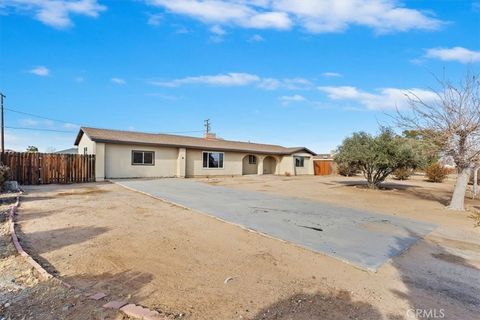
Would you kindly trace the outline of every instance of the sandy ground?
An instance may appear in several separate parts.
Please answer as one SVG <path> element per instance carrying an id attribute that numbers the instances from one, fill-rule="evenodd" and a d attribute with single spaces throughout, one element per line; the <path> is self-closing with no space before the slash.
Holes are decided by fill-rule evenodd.
<path id="1" fill-rule="evenodd" d="M 308 198 L 346 206 L 392 214 L 436 223 L 440 228 L 374 273 L 361 270 L 332 258 L 280 241 L 263 236 L 194 212 L 171 205 L 113 184 L 102 183 L 84 185 L 31 187 L 23 200 L 19 216 L 23 245 L 48 269 L 66 281 L 85 290 L 103 290 L 117 297 L 153 308 L 177 318 L 202 319 L 407 319 L 411 308 L 445 313 L 444 319 L 477 319 L 480 311 L 480 232 L 466 214 L 450 213 L 442 208 L 451 184 L 436 185 L 417 180 L 405 182 L 395 191 L 371 191 L 348 186 L 357 180 L 338 177 L 244 177 L 209 180 L 210 183 Z M 469 206 L 479 206 L 478 202 L 470 202 Z"/>
<path id="2" fill-rule="evenodd" d="M 24 258 L 17 253 L 11 240 L 7 220 L 9 205 L 0 205 L 0 319 L 56 319 L 112 319 L 121 320 L 129 319 L 120 312 L 112 310 L 108 310 L 101 308 L 104 302 L 88 300 L 83 291 L 74 288 L 68 289 L 56 281 L 51 280 L 45 281 L 40 280 L 36 272 L 31 265 L 26 262 Z"/>

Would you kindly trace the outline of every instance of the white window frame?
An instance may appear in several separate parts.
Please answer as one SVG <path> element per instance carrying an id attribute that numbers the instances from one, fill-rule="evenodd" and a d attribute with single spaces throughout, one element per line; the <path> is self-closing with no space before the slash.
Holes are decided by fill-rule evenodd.
<path id="1" fill-rule="evenodd" d="M 132 150 L 131 155 L 131 165 L 136 166 L 154 166 L 155 164 L 155 151 L 143 150 Z M 134 160 L 134 153 L 142 153 L 142 163 L 135 163 Z M 145 153 L 152 153 L 152 163 L 145 163 Z"/>
<path id="2" fill-rule="evenodd" d="M 225 154 L 224 152 L 216 151 L 202 151 L 202 167 L 203 169 L 214 170 L 220 170 L 224 169 L 225 165 Z M 204 161 L 204 154 L 208 154 L 209 154 L 210 153 L 215 153 L 222 154 L 222 167 L 209 167 L 208 155 L 207 156 L 207 165 L 205 168 L 204 164 L 203 159 Z"/>

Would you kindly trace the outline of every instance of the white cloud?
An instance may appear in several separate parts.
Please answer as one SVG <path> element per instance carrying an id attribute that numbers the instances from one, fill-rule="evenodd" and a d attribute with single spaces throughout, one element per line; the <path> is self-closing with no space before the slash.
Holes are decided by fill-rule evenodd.
<path id="1" fill-rule="evenodd" d="M 256 75 L 251 74 L 247 73 L 225 73 L 227 74 L 208 75 L 188 77 L 179 79 L 175 79 L 170 81 L 161 82 L 157 81 L 152 81 L 151 84 L 166 87 L 178 87 L 183 85 L 196 84 L 203 84 L 215 86 L 244 86 L 253 84 L 260 81 L 260 78 Z"/>
<path id="2" fill-rule="evenodd" d="M 414 95 L 426 102 L 430 102 L 434 101 L 438 98 L 434 92 L 416 88 L 409 89 L 387 88 L 383 88 L 379 89 L 374 93 L 363 91 L 351 86 L 323 86 L 318 88 L 321 91 L 327 94 L 330 99 L 335 100 L 342 100 L 358 102 L 360 104 L 371 110 L 393 109 L 398 108 L 400 109 L 408 107 L 409 103 L 407 96 L 410 95 L 410 96 Z"/>
<path id="3" fill-rule="evenodd" d="M 251 42 L 263 42 L 265 40 L 261 35 L 257 34 L 254 35 L 249 38 L 250 43 Z"/>
<path id="4" fill-rule="evenodd" d="M 125 85 L 126 83 L 126 81 L 124 79 L 116 77 L 112 77 L 114 78 L 111 78 L 111 82 L 118 85 Z"/>
<path id="5" fill-rule="evenodd" d="M 255 1 L 236 1 L 208 0 L 204 1 L 196 0 L 147 0 L 148 3 L 152 5 L 165 8 L 173 13 L 186 15 L 206 23 L 215 24 L 224 24 L 235 25 L 247 28 L 255 28 L 262 29 L 266 28 L 281 29 L 289 29 L 291 26 L 291 21 L 287 14 L 283 12 L 269 11 L 258 11 L 254 8 L 261 2 Z"/>
<path id="6" fill-rule="evenodd" d="M 342 77 L 342 74 L 335 72 L 325 72 L 321 74 L 323 75 L 321 76 L 326 77 L 332 78 L 337 77 Z"/>
<path id="7" fill-rule="evenodd" d="M 296 94 L 295 95 L 289 96 L 282 96 L 278 99 L 281 101 L 282 105 L 286 106 L 293 102 L 301 102 L 306 101 L 306 98 L 300 95 Z"/>
<path id="8" fill-rule="evenodd" d="M 224 74 L 194 76 L 164 81 L 150 81 L 150 84 L 165 87 L 177 87 L 185 85 L 193 85 L 197 84 L 200 85 L 223 86 L 225 87 L 230 86 L 245 86 L 254 85 L 261 89 L 270 90 L 282 89 L 293 90 L 299 90 L 312 88 L 313 84 L 309 80 L 302 78 L 287 78 L 283 79 L 267 78 L 263 78 L 257 75 L 248 73 L 239 73 L 232 72 Z"/>
<path id="9" fill-rule="evenodd" d="M 40 120 L 28 118 L 23 118 L 25 119 L 19 119 L 18 122 L 21 126 L 28 127 L 32 127 L 45 126 L 50 127 L 54 126 L 54 122 L 50 120 Z"/>
<path id="10" fill-rule="evenodd" d="M 475 51 L 471 50 L 461 47 L 454 47 L 450 48 L 435 48 L 427 49 L 426 57 L 431 58 L 439 59 L 445 61 L 457 61 L 462 63 L 466 63 L 479 62 L 480 60 L 480 51 Z"/>
<path id="11" fill-rule="evenodd" d="M 368 27 L 379 33 L 406 31 L 414 29 L 431 30 L 439 29 L 444 23 L 426 11 L 407 8 L 395 0 L 294 0 L 159 0 L 146 0 L 149 4 L 163 8 L 175 14 L 185 15 L 208 24 L 237 26 L 243 28 L 288 30 L 297 25 L 311 33 L 341 32 L 353 25 Z"/>
<path id="12" fill-rule="evenodd" d="M 148 24 L 152 26 L 159 26 L 163 17 L 161 14 L 148 14 L 148 18 L 147 23 Z"/>
<path id="13" fill-rule="evenodd" d="M 63 126 L 63 128 L 68 129 L 78 129 L 80 126 L 76 124 L 68 123 L 64 123 Z"/>
<path id="14" fill-rule="evenodd" d="M 227 32 L 220 26 L 219 25 L 215 25 L 210 28 L 210 32 L 214 34 L 219 36 L 223 36 L 226 35 Z"/>
<path id="15" fill-rule="evenodd" d="M 29 69 L 29 73 L 39 76 L 45 77 L 50 75 L 50 71 L 47 67 L 43 66 L 38 66 L 36 67 L 35 67 L 30 70 Z"/>
<path id="16" fill-rule="evenodd" d="M 57 28 L 64 28 L 69 27 L 73 24 L 71 20 L 71 15 L 81 15 L 91 17 L 97 17 L 101 11 L 107 10 L 105 6 L 101 5 L 95 0 L 3 0 L 0 6 L 4 8 L 11 8 L 19 12 L 24 12 L 29 14 L 33 14 L 36 19 L 47 25 Z"/>

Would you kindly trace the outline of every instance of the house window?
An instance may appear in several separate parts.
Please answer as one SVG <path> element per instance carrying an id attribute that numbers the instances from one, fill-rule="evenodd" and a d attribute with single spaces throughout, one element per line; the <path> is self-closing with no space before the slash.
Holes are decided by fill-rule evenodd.
<path id="1" fill-rule="evenodd" d="M 133 151 L 132 152 L 132 165 L 154 165 L 155 152 L 151 151 L 141 151 L 135 150 Z"/>
<path id="2" fill-rule="evenodd" d="M 215 168 L 222 169 L 224 166 L 224 153 L 222 152 L 203 152 L 203 168 Z"/>
<path id="3" fill-rule="evenodd" d="M 89 148 L 85 147 L 83 149 L 83 154 L 86 155 L 88 154 L 88 149 Z"/>
<path id="4" fill-rule="evenodd" d="M 297 156 L 296 158 L 295 156 L 295 166 L 298 167 L 304 167 L 304 157 Z"/>
<path id="5" fill-rule="evenodd" d="M 249 155 L 248 162 L 249 160 L 249 164 L 253 165 L 257 163 L 257 159 L 256 156 L 252 155 Z"/>

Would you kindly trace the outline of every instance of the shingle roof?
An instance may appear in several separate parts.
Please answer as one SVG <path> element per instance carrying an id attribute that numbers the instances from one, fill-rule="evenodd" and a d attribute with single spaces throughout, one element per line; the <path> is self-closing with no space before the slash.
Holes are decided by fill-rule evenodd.
<path id="1" fill-rule="evenodd" d="M 183 147 L 194 149 L 199 149 L 225 151 L 236 151 L 257 153 L 285 155 L 292 154 L 298 152 L 306 152 L 315 155 L 315 153 L 304 147 L 295 147 L 287 148 L 282 146 L 274 145 L 235 141 L 216 139 L 209 139 L 179 135 L 147 133 L 127 131 L 114 130 L 85 127 L 81 127 L 79 132 L 75 141 L 77 147 L 83 134 L 86 134 L 92 141 L 99 142 L 121 144 L 132 144 L 158 146 Z"/>

